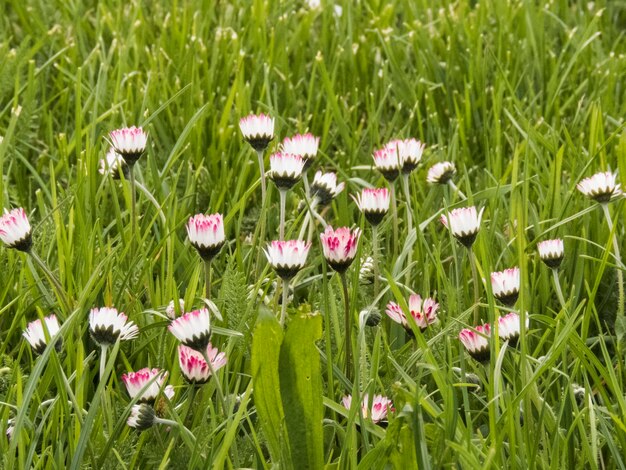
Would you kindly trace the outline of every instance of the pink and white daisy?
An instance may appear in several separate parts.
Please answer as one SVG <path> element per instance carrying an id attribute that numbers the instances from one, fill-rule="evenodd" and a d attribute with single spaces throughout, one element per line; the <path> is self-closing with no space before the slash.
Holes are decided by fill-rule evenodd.
<path id="1" fill-rule="evenodd" d="M 478 212 L 474 206 L 464 208 L 455 209 L 446 214 L 442 214 L 440 218 L 441 223 L 448 228 L 454 237 L 462 244 L 468 248 L 470 248 L 474 242 L 479 231 L 484 208 Z"/>
<path id="2" fill-rule="evenodd" d="M 210 261 L 220 250 L 225 242 L 225 235 L 223 217 L 220 213 L 210 215 L 198 214 L 190 218 L 186 227 L 189 239 L 200 255 L 206 261 Z"/>
<path id="3" fill-rule="evenodd" d="M 374 189 L 364 188 L 359 195 L 355 198 L 356 203 L 363 214 L 370 224 L 377 226 L 382 220 L 389 209 L 390 203 L 390 194 L 388 188 L 380 188 Z"/>
<path id="4" fill-rule="evenodd" d="M 311 244 L 300 240 L 289 240 L 287 241 L 272 241 L 265 251 L 268 261 L 275 271 L 282 279 L 287 280 L 292 278 L 304 267 Z"/>
<path id="5" fill-rule="evenodd" d="M 508 314 L 498 318 L 498 336 L 503 342 L 508 340 L 512 347 L 516 345 L 520 335 L 521 327 L 521 319 L 518 313 L 512 312 Z M 528 315 L 526 315 L 526 327 L 528 327 L 529 322 Z"/>
<path id="6" fill-rule="evenodd" d="M 225 353 L 220 351 L 209 343 L 206 349 L 207 356 L 212 365 L 210 369 L 201 353 L 184 345 L 179 345 L 178 351 L 179 353 L 179 361 L 181 372 L 185 379 L 190 383 L 202 384 L 207 382 L 211 375 L 211 368 L 214 372 L 220 369 L 227 363 L 227 359 Z"/>
<path id="7" fill-rule="evenodd" d="M 337 184 L 337 177 L 335 173 L 324 173 L 321 171 L 317 171 L 314 177 L 314 179 L 311 185 L 311 193 L 313 197 L 315 197 L 320 205 L 324 206 L 330 203 L 344 188 L 345 184 L 341 183 Z"/>
<path id="8" fill-rule="evenodd" d="M 407 174 L 411 173 L 418 165 L 421 160 L 425 148 L 425 144 L 414 138 L 410 138 L 408 139 L 392 140 L 385 145 L 385 149 L 391 152 L 396 152 L 402 165 L 402 173 Z"/>
<path id="9" fill-rule="evenodd" d="M 340 273 L 345 272 L 353 261 L 356 255 L 361 232 L 359 228 L 355 228 L 353 232 L 347 227 L 342 227 L 335 230 L 329 225 L 320 236 L 323 250 L 323 254 L 331 268 Z"/>
<path id="10" fill-rule="evenodd" d="M 582 180 L 577 184 L 577 189 L 587 197 L 601 203 L 606 203 L 610 201 L 612 197 L 618 196 L 622 194 L 620 187 L 620 184 L 617 184 L 617 176 L 615 173 L 607 172 L 601 172 Z"/>
<path id="11" fill-rule="evenodd" d="M 445 184 L 453 177 L 456 172 L 456 168 L 453 162 L 444 161 L 444 162 L 437 163 L 430 168 L 427 174 L 427 183 L 432 184 Z"/>
<path id="12" fill-rule="evenodd" d="M 267 115 L 260 113 L 262 114 L 256 115 L 252 114 L 240 119 L 239 124 L 240 129 L 245 140 L 257 151 L 264 151 L 267 147 L 274 137 L 274 119 Z"/>
<path id="13" fill-rule="evenodd" d="M 426 298 L 422 300 L 421 296 L 413 293 L 409 298 L 409 311 L 416 324 L 422 331 L 437 320 L 437 312 L 439 305 L 433 298 Z M 386 311 L 387 315 L 395 322 L 401 324 L 408 332 L 412 333 L 411 327 L 403 310 L 396 302 L 389 302 Z"/>
<path id="14" fill-rule="evenodd" d="M 269 176 L 280 190 L 287 190 L 293 187 L 301 178 L 304 166 L 304 161 L 301 156 L 278 152 L 271 155 L 270 160 L 270 169 Z"/>
<path id="15" fill-rule="evenodd" d="M 564 257 L 564 244 L 562 239 L 553 239 L 551 240 L 546 240 L 538 243 L 537 246 L 540 258 L 549 268 L 555 269 L 559 267 Z"/>
<path id="16" fill-rule="evenodd" d="M 211 333 L 210 322 L 210 313 L 206 307 L 201 309 L 192 311 L 185 314 L 172 321 L 168 328 L 171 333 L 183 344 L 193 349 L 200 351 L 207 347 L 209 343 Z"/>
<path id="17" fill-rule="evenodd" d="M 300 156 L 304 161 L 304 171 L 306 171 L 311 165 L 316 157 L 318 151 L 320 138 L 316 137 L 309 133 L 304 134 L 298 134 L 292 137 L 288 137 L 284 139 L 281 148 L 283 153 L 291 154 Z"/>
<path id="18" fill-rule="evenodd" d="M 365 419 L 371 418 L 374 423 L 378 423 L 386 419 L 389 412 L 393 412 L 394 410 L 392 401 L 387 397 L 380 395 L 375 395 L 373 398 L 371 411 L 369 407 L 369 398 L 368 394 L 365 394 L 361 404 L 361 416 Z M 352 400 L 352 395 L 347 395 L 342 398 L 342 403 L 345 408 L 349 410 L 351 408 Z"/>
<path id="19" fill-rule="evenodd" d="M 392 151 L 386 148 L 375 151 L 373 156 L 375 167 L 384 177 L 388 182 L 393 182 L 399 175 L 403 165 L 401 158 L 397 151 Z"/>
<path id="20" fill-rule="evenodd" d="M 489 324 L 483 324 L 470 329 L 462 329 L 459 334 L 459 338 L 468 353 L 476 360 L 480 362 L 483 362 L 489 359 L 490 355 L 489 346 L 489 338 L 491 334 L 491 328 Z"/>
<path id="21" fill-rule="evenodd" d="M 128 393 L 131 399 L 139 397 L 138 402 L 153 404 L 162 389 L 165 396 L 171 399 L 174 395 L 174 390 L 172 386 L 168 386 L 163 389 L 168 373 L 157 368 L 144 368 L 138 371 L 125 373 L 120 377 L 125 385 Z"/>
<path id="22" fill-rule="evenodd" d="M 115 150 L 112 146 L 106 155 L 104 159 L 100 160 L 100 164 L 99 173 L 106 176 L 110 175 L 114 179 L 116 180 L 121 178 L 120 173 L 123 173 L 125 178 L 129 178 L 129 167 L 121 155 L 115 151 Z"/>
<path id="23" fill-rule="evenodd" d="M 54 313 L 44 318 L 43 324 L 40 318 L 29 323 L 23 334 L 24 338 L 26 339 L 37 354 L 42 354 L 46 348 L 48 343 L 46 337 L 45 330 L 47 330 L 49 340 L 51 340 L 56 336 L 60 329 L 60 326 Z M 55 350 L 60 351 L 62 345 L 59 337 L 55 344 Z"/>
<path id="24" fill-rule="evenodd" d="M 17 208 L 10 211 L 5 210 L 5 214 L 0 217 L 0 238 L 9 248 L 13 248 L 21 251 L 28 252 L 32 245 L 32 238 L 31 227 L 27 215 L 23 208 Z"/>
<path id="25" fill-rule="evenodd" d="M 140 431 L 143 431 L 153 426 L 156 422 L 156 417 L 154 409 L 149 405 L 145 403 L 140 403 L 132 406 L 130 415 L 127 421 L 127 425 Z"/>
<path id="26" fill-rule="evenodd" d="M 121 155 L 128 165 L 133 166 L 144 152 L 147 145 L 147 135 L 142 128 L 133 126 L 129 128 L 123 128 L 111 131 L 109 135 L 112 146 L 117 153 Z"/>
<path id="27" fill-rule="evenodd" d="M 93 339 L 101 346 L 113 345 L 119 339 L 122 341 L 133 339 L 139 335 L 139 329 L 132 321 L 128 321 L 127 316 L 121 312 L 118 313 L 117 309 L 108 307 L 92 308 L 89 315 L 89 332 Z"/>
<path id="28" fill-rule="evenodd" d="M 520 286 L 520 271 L 518 267 L 514 267 L 500 272 L 491 272 L 491 283 L 493 295 L 504 304 L 511 307 L 517 300 L 519 296 Z"/>

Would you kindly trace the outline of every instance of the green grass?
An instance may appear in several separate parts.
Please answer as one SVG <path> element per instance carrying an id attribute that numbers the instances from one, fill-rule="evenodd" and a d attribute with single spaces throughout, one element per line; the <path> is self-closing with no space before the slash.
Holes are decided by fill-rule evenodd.
<path id="1" fill-rule="evenodd" d="M 374 302 L 373 286 L 359 282 L 360 261 L 371 252 L 371 232 L 350 197 L 366 183 L 380 187 L 385 181 L 372 167 L 371 152 L 394 137 L 416 137 L 428 144 L 423 163 L 411 176 L 411 197 L 419 232 L 406 247 L 405 199 L 399 194 L 400 246 L 393 247 L 391 216 L 380 226 L 382 287 L 389 288 L 375 305 L 383 312 L 387 301 L 409 298 L 403 284 L 423 295 L 434 295 L 441 305 L 438 323 L 413 340 L 384 322 L 354 334 L 360 383 L 343 379 L 343 302 L 339 278 L 328 271 L 316 241 L 306 267 L 295 280 L 295 297 L 288 312 L 319 312 L 324 319 L 319 361 L 311 355 L 307 370 L 321 370 L 324 421 L 322 446 L 324 462 L 331 468 L 626 468 L 626 372 L 624 368 L 624 323 L 617 319 L 616 270 L 624 266 L 612 256 L 612 239 L 602 212 L 574 188 L 581 178 L 610 168 L 626 175 L 626 44 L 626 5 L 617 1 L 456 1 L 397 0 L 342 2 L 343 14 L 337 17 L 330 3 L 314 11 L 301 1 L 165 2 L 7 0 L 0 5 L 0 208 L 25 207 L 33 224 L 35 249 L 55 272 L 73 303 L 73 312 L 64 311 L 43 272 L 18 251 L 0 248 L 0 455 L 5 468 L 271 468 L 272 462 L 290 466 L 289 449 L 275 452 L 254 403 L 252 384 L 253 339 L 259 302 L 248 299 L 249 285 L 268 290 L 274 274 L 247 239 L 257 226 L 261 207 L 257 157 L 239 135 L 238 119 L 253 111 L 274 115 L 278 139 L 307 130 L 322 138 L 317 166 L 336 172 L 348 186 L 324 215 L 330 224 L 363 226 L 359 257 L 347 273 L 355 314 Z M 201 212 L 225 214 L 228 243 L 213 263 L 213 296 L 224 317 L 212 341 L 228 354 L 229 362 L 219 375 L 229 409 L 221 415 L 214 380 L 197 391 L 193 408 L 178 366 L 177 344 L 161 314 L 170 300 L 182 297 L 188 306 L 202 306 L 205 274 L 183 227 L 190 215 Z M 516 265 L 522 270 L 522 291 L 515 309 L 529 314 L 530 324 L 516 349 L 494 340 L 490 363 L 484 367 L 467 356 L 457 338 L 460 329 L 473 323 L 474 287 L 467 253 L 433 217 L 443 209 L 471 204 L 487 208 L 475 247 L 480 277 Z M 119 376 L 146 366 L 167 369 L 177 393 L 162 415 L 187 427 L 195 437 L 159 425 L 141 434 L 125 425 L 131 403 Z M 138 191 L 139 232 L 131 239 L 129 184 L 102 177 L 96 170 L 108 147 L 107 132 L 126 125 L 143 125 L 149 132 L 149 149 L 136 166 L 137 181 L 149 192 Z M 99 384 L 99 350 L 86 331 L 89 308 L 114 304 L 140 326 L 142 335 L 109 354 L 110 381 Z M 54 312 L 63 320 L 63 351 L 36 356 L 20 335 L 29 320 Z M 365 391 L 391 396 L 396 409 L 386 429 L 365 421 L 341 406 L 342 395 Z M 559 306 L 550 272 L 535 255 L 537 240 L 563 237 L 567 254 L 559 275 L 567 306 Z M 447 189 L 425 185 L 429 165 L 445 159 L 457 163 L 456 182 L 469 203 Z M 287 236 L 300 232 L 302 185 L 287 196 Z M 500 310 L 487 285 L 480 286 L 478 307 L 481 321 L 493 321 Z M 269 183 L 268 238 L 278 234 L 278 193 Z M 625 205 L 622 198 L 609 206 L 623 253 Z M 19 439 L 4 439 L 8 418 L 17 419 Z M 576 399 L 571 385 L 584 387 L 584 399 Z M 478 375 L 480 391 L 469 384 L 469 373 Z M 283 404 L 298 401 L 293 386 Z"/>

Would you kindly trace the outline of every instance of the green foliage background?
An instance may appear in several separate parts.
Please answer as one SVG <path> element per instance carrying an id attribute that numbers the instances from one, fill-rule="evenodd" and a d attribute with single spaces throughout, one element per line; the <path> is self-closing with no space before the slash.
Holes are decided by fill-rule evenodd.
<path id="1" fill-rule="evenodd" d="M 217 344 L 229 354 L 229 363 L 221 377 L 229 396 L 243 395 L 249 385 L 251 340 L 257 307 L 247 299 L 249 285 L 269 291 L 270 268 L 257 264 L 257 248 L 246 241 L 258 222 L 260 203 L 256 157 L 240 137 L 237 119 L 253 111 L 275 116 L 278 139 L 306 130 L 321 137 L 319 166 L 336 172 L 348 186 L 325 216 L 334 225 L 364 224 L 350 197 L 366 182 L 382 186 L 383 180 L 371 167 L 371 151 L 394 137 L 416 137 L 427 143 L 425 162 L 412 177 L 412 204 L 422 229 L 410 250 L 415 264 L 406 279 L 392 254 L 390 219 L 383 222 L 383 269 L 392 287 L 377 304 L 407 296 L 399 281 L 422 294 L 435 294 L 442 307 L 439 326 L 412 341 L 380 327 L 363 335 L 364 387 L 393 397 L 397 414 L 386 429 L 361 422 L 339 406 L 349 387 L 333 381 L 325 358 L 342 345 L 340 285 L 335 278 L 303 282 L 326 272 L 318 246 L 314 246 L 293 303 L 324 314 L 321 368 L 324 380 L 324 462 L 339 469 L 413 465 L 510 468 L 625 467 L 626 410 L 623 356 L 615 341 L 616 288 L 611 239 L 601 212 L 574 189 L 581 177 L 610 168 L 626 175 L 625 93 L 626 57 L 626 3 L 619 1 L 453 1 L 399 0 L 338 2 L 342 15 L 325 0 L 319 9 L 298 1 L 84 1 L 4 0 L 0 5 L 0 207 L 25 207 L 35 228 L 35 249 L 52 266 L 78 309 L 64 336 L 64 353 L 33 376 L 38 361 L 20 335 L 29 320 L 58 310 L 58 302 L 46 281 L 21 253 L 0 249 L 0 402 L 0 431 L 22 406 L 31 386 L 25 428 L 16 450 L 0 438 L 5 467 L 67 468 L 80 445 L 88 445 L 79 466 L 116 468 L 201 467 L 206 464 L 269 468 L 269 452 L 252 401 L 222 425 L 215 410 L 213 383 L 202 389 L 187 424 L 199 440 L 192 453 L 179 435 L 158 428 L 139 435 L 124 426 L 128 400 L 119 375 L 148 365 L 168 369 L 180 403 L 188 392 L 177 369 L 176 344 L 158 315 L 171 299 L 184 297 L 188 305 L 199 305 L 204 275 L 193 248 L 186 243 L 185 222 L 194 212 L 224 212 L 229 243 L 214 265 L 215 298 L 225 318 L 220 327 L 241 332 L 243 336 L 216 335 Z M 452 192 L 424 184 L 428 165 L 446 158 L 458 165 L 456 183 L 475 205 L 486 208 L 485 221 L 475 247 L 482 275 L 516 265 L 522 269 L 522 293 L 516 309 L 530 314 L 531 324 L 517 351 L 494 344 L 491 363 L 485 368 L 469 361 L 456 338 L 459 329 L 472 322 L 473 289 L 468 258 L 433 218 L 442 208 L 468 205 Z M 117 305 L 143 328 L 139 340 L 121 346 L 109 386 L 115 431 L 111 434 L 100 411 L 89 428 L 79 422 L 60 382 L 59 366 L 67 372 L 77 401 L 88 412 L 97 392 L 98 351 L 86 332 L 87 311 L 101 305 Z M 108 148 L 107 132 L 125 125 L 143 125 L 151 135 L 149 149 L 138 165 L 140 236 L 133 243 L 127 211 L 131 199 L 127 185 L 100 176 L 98 166 Z M 567 256 L 560 274 L 568 308 L 559 307 L 549 272 L 534 255 L 537 240 L 564 237 Z M 372 288 L 358 284 L 359 260 L 350 272 L 352 302 L 358 311 L 373 302 Z M 288 230 L 299 231 L 301 187 L 289 195 Z M 623 252 L 625 206 L 622 200 L 610 206 Z M 494 321 L 497 309 L 486 287 L 479 306 L 482 321 Z M 452 368 L 479 374 L 483 391 L 476 392 Z M 277 234 L 278 198 L 274 190 L 267 230 Z M 578 402 L 570 387 L 575 382 L 587 391 Z M 371 248 L 368 228 L 361 242 L 364 257 Z M 400 201 L 401 223 L 406 206 Z"/>

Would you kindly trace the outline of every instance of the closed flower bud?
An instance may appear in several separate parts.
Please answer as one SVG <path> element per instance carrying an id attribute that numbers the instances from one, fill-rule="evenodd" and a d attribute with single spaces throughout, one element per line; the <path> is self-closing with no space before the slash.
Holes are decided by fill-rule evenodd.
<path id="1" fill-rule="evenodd" d="M 298 134 L 292 137 L 285 138 L 282 144 L 281 151 L 284 153 L 301 156 L 304 161 L 304 166 L 303 171 L 306 171 L 312 164 L 316 157 L 319 145 L 319 137 L 316 137 L 309 133 L 304 134 Z"/>
<path id="2" fill-rule="evenodd" d="M 456 166 L 451 162 L 446 161 L 435 164 L 428 171 L 426 180 L 428 184 L 446 184 L 453 177 L 456 172 Z"/>
<path id="3" fill-rule="evenodd" d="M 317 199 L 320 205 L 325 206 L 329 204 L 344 188 L 344 183 L 337 184 L 337 178 L 335 173 L 324 173 L 320 171 L 317 171 L 314 177 L 314 179 L 311 185 L 311 195 Z"/>
<path id="4" fill-rule="evenodd" d="M 515 304 L 519 296 L 520 286 L 520 272 L 519 268 L 515 267 L 501 272 L 491 272 L 491 281 L 493 296 L 505 305 L 510 306 Z"/>
<path id="5" fill-rule="evenodd" d="M 60 330 L 60 326 L 55 315 L 51 315 L 44 318 L 44 322 L 40 319 L 30 322 L 25 330 L 24 329 L 23 335 L 37 354 L 42 354 L 47 347 L 48 341 L 45 332 L 46 329 L 51 342 Z M 57 338 L 55 345 L 55 349 L 60 352 L 62 345 L 61 338 Z"/>
<path id="6" fill-rule="evenodd" d="M 211 370 L 208 366 L 205 359 L 201 353 L 184 345 L 179 345 L 178 351 L 179 353 L 179 361 L 181 372 L 186 381 L 190 383 L 203 384 L 207 382 L 211 375 Z M 209 343 L 206 349 L 207 356 L 211 363 L 211 368 L 216 371 L 223 367 L 228 362 L 225 353 L 220 351 Z"/>
<path id="7" fill-rule="evenodd" d="M 393 140 L 387 143 L 384 148 L 390 152 L 394 152 L 398 154 L 398 158 L 402 165 L 401 170 L 403 174 L 410 174 L 418 165 L 421 160 L 425 148 L 425 144 L 414 138 L 408 138 L 410 139 Z"/>
<path id="8" fill-rule="evenodd" d="M 270 160 L 270 169 L 269 176 L 275 184 L 280 190 L 287 190 L 292 188 L 300 179 L 302 175 L 304 164 L 304 160 L 300 156 L 278 152 L 271 155 Z"/>
<path id="9" fill-rule="evenodd" d="M 462 329 L 459 334 L 459 339 L 467 351 L 473 358 L 479 362 L 484 362 L 488 360 L 490 356 L 489 343 L 489 338 L 491 334 L 491 329 L 489 324 L 484 324 L 486 325 L 477 326 L 471 329 Z"/>
<path id="10" fill-rule="evenodd" d="M 601 203 L 608 203 L 613 197 L 621 196 L 620 184 L 616 183 L 617 178 L 616 174 L 609 172 L 601 172 L 580 181 L 577 186 L 577 189 L 587 197 Z"/>
<path id="11" fill-rule="evenodd" d="M 342 227 L 335 230 L 329 225 L 320 236 L 323 250 L 323 254 L 331 268 L 340 273 L 345 272 L 353 261 L 356 255 L 361 230 L 357 228 L 352 231 L 346 227 Z"/>
<path id="12" fill-rule="evenodd" d="M 167 378 L 168 373 L 157 368 L 150 369 L 144 368 L 136 372 L 131 372 L 123 374 L 121 378 L 126 387 L 128 393 L 131 399 L 139 397 L 137 402 L 153 404 L 161 391 Z M 174 396 L 174 392 L 173 387 L 168 386 L 163 389 L 163 393 L 170 399 Z"/>
<path id="13" fill-rule="evenodd" d="M 292 278 L 304 267 L 311 244 L 300 240 L 290 240 L 288 241 L 272 241 L 265 251 L 268 261 L 272 267 L 282 279 L 287 280 Z"/>
<path id="14" fill-rule="evenodd" d="M 399 175 L 402 168 L 402 162 L 397 151 L 392 151 L 386 148 L 384 148 L 374 152 L 373 158 L 375 167 L 384 177 L 387 181 L 391 183 L 395 181 Z"/>
<path id="15" fill-rule="evenodd" d="M 437 312 L 439 305 L 434 299 L 430 298 L 422 299 L 420 295 L 412 294 L 409 299 L 409 312 L 413 318 L 417 326 L 423 331 L 431 324 L 437 320 Z M 407 331 L 412 333 L 411 327 L 404 313 L 399 305 L 394 302 L 390 302 L 387 306 L 386 313 L 393 321 L 403 326 Z"/>
<path id="16" fill-rule="evenodd" d="M 257 151 L 264 151 L 267 147 L 274 137 L 274 119 L 264 114 L 257 115 L 250 115 L 240 119 L 239 124 L 240 129 L 245 140 Z"/>
<path id="17" fill-rule="evenodd" d="M 89 318 L 89 332 L 93 339 L 101 346 L 111 345 L 115 343 L 118 338 L 123 341 L 136 338 L 139 334 L 138 328 L 132 321 L 128 321 L 127 316 L 123 313 L 119 313 L 115 308 L 104 307 L 100 308 L 94 308 L 90 311 Z"/>
<path id="18" fill-rule="evenodd" d="M 367 220 L 371 225 L 376 226 L 380 223 L 389 209 L 390 203 L 390 197 L 389 190 L 385 188 L 375 189 L 364 188 L 361 192 L 355 199 L 359 208 Z"/>
<path id="19" fill-rule="evenodd" d="M 132 406 L 130 415 L 127 421 L 127 425 L 140 431 L 148 429 L 154 425 L 156 421 L 155 411 L 150 405 L 143 403 Z"/>
<path id="20" fill-rule="evenodd" d="M 31 227 L 27 216 L 23 208 L 18 208 L 10 211 L 5 211 L 5 213 L 0 219 L 0 238 L 9 248 L 13 248 L 21 251 L 28 252 L 32 245 Z"/>
<path id="21" fill-rule="evenodd" d="M 207 216 L 202 214 L 198 214 L 190 218 L 186 227 L 190 242 L 205 261 L 211 261 L 219 252 L 225 242 L 225 234 L 222 214 L 217 213 Z"/>
<path id="22" fill-rule="evenodd" d="M 562 239 L 554 239 L 552 240 L 546 240 L 538 243 L 537 246 L 540 259 L 549 267 L 553 269 L 559 268 L 564 257 L 564 244 Z"/>
<path id="23" fill-rule="evenodd" d="M 109 136 L 111 141 L 112 146 L 117 153 L 122 156 L 126 163 L 131 166 L 141 157 L 145 150 L 147 145 L 147 135 L 140 126 L 139 128 L 132 126 L 134 127 L 118 129 L 110 132 Z"/>
<path id="24" fill-rule="evenodd" d="M 466 247 L 470 248 L 474 242 L 480 229 L 481 220 L 484 208 L 478 213 L 474 206 L 456 209 L 446 214 L 442 214 L 440 220 L 443 225 L 447 227 L 455 238 Z"/>
<path id="25" fill-rule="evenodd" d="M 193 349 L 200 351 L 208 346 L 211 334 L 210 321 L 210 314 L 208 308 L 202 308 L 185 314 L 172 321 L 168 327 L 169 331 L 183 344 Z"/>

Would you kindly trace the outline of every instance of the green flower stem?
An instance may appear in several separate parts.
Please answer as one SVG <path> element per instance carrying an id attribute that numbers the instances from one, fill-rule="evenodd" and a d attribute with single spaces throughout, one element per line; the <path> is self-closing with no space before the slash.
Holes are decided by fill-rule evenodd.
<path id="1" fill-rule="evenodd" d="M 473 280 L 474 300 L 474 304 L 473 308 L 474 314 L 474 325 L 478 325 L 479 315 L 478 305 L 479 303 L 479 296 L 480 296 L 478 287 L 479 281 L 476 264 L 475 254 L 471 249 L 468 249 L 468 253 L 470 260 L 471 267 Z"/>
<path id="2" fill-rule="evenodd" d="M 38 255 L 32 248 L 29 253 L 32 258 L 48 278 L 50 282 L 54 287 L 56 291 L 59 298 L 63 304 L 65 311 L 68 315 L 71 313 L 71 305 L 68 298 L 67 294 L 61 284 L 57 277 L 51 271 L 46 264 Z"/>
<path id="3" fill-rule="evenodd" d="M 209 260 L 205 260 L 204 262 L 205 274 L 205 295 L 206 299 L 210 299 L 211 297 L 211 261 Z"/>
<path id="4" fill-rule="evenodd" d="M 468 199 L 467 198 L 463 192 L 458 188 L 452 180 L 453 179 L 449 179 L 447 183 L 455 193 L 456 193 L 464 200 Z"/>
<path id="5" fill-rule="evenodd" d="M 266 199 L 267 189 L 265 172 L 264 165 L 264 150 L 257 150 L 258 161 L 259 163 L 261 183 L 262 199 L 263 203 Z"/>
<path id="6" fill-rule="evenodd" d="M 397 253 L 399 240 L 398 233 L 398 222 L 397 205 L 395 187 L 395 183 L 390 183 L 390 189 L 392 208 L 393 232 L 393 248 L 394 258 L 397 257 Z"/>
<path id="7" fill-rule="evenodd" d="M 378 295 L 379 289 L 379 274 L 378 257 L 379 251 L 378 236 L 378 227 L 374 225 L 372 227 L 372 234 L 373 260 L 374 282 L 374 291 L 375 295 Z"/>
<path id="8" fill-rule="evenodd" d="M 287 191 L 283 189 L 279 189 L 280 205 L 280 213 L 279 236 L 279 240 L 284 241 L 285 225 L 285 219 L 286 195 Z"/>
<path id="9" fill-rule="evenodd" d="M 134 169 L 134 164 L 129 166 L 130 187 L 131 197 L 131 236 L 133 240 L 132 243 L 135 244 L 134 240 L 136 232 L 136 185 Z"/>
<path id="10" fill-rule="evenodd" d="M 344 301 L 345 309 L 344 307 L 345 341 L 345 374 L 348 381 L 351 381 L 352 374 L 351 361 L 351 355 L 352 319 L 349 302 L 349 297 L 347 280 L 345 272 L 340 274 L 340 277 L 343 290 Z"/>
<path id="11" fill-rule="evenodd" d="M 282 300 L 280 320 L 280 326 L 284 326 L 286 318 L 287 306 L 288 301 L 289 281 L 284 279 L 282 281 Z"/>
<path id="12" fill-rule="evenodd" d="M 566 308 L 566 302 L 562 291 L 558 274 L 558 270 L 557 268 L 551 268 L 554 284 L 558 299 L 561 305 L 561 307 L 564 311 Z"/>
<path id="13" fill-rule="evenodd" d="M 406 201 L 406 209 L 407 217 L 408 233 L 412 232 L 413 226 L 413 217 L 411 200 L 410 195 L 410 187 L 409 174 L 403 174 L 402 177 L 403 188 Z"/>
<path id="14" fill-rule="evenodd" d="M 105 389 L 102 395 L 102 401 L 103 415 L 108 424 L 109 432 L 113 430 L 112 414 L 110 410 L 108 395 Z M 106 365 L 106 358 L 108 349 L 108 345 L 104 344 L 101 347 L 100 365 L 99 372 L 99 377 L 100 383 L 108 379 L 105 375 Z"/>
<path id="15" fill-rule="evenodd" d="M 613 230 L 614 230 L 613 224 L 608 207 L 608 203 L 602 203 L 601 206 L 603 210 L 610 233 L 612 234 L 613 242 L 614 255 L 618 263 L 617 269 L 618 295 L 618 302 L 617 317 L 624 317 L 624 305 L 625 297 L 624 288 L 623 273 L 621 268 L 622 264 L 619 246 L 619 242 L 616 235 Z"/>
<path id="16" fill-rule="evenodd" d="M 175 427 L 181 430 L 191 442 L 194 446 L 188 445 L 193 450 L 195 447 L 196 442 L 196 438 L 194 434 L 187 428 L 183 425 L 178 423 L 177 421 L 155 417 L 154 422 L 156 424 L 160 424 Z"/>

